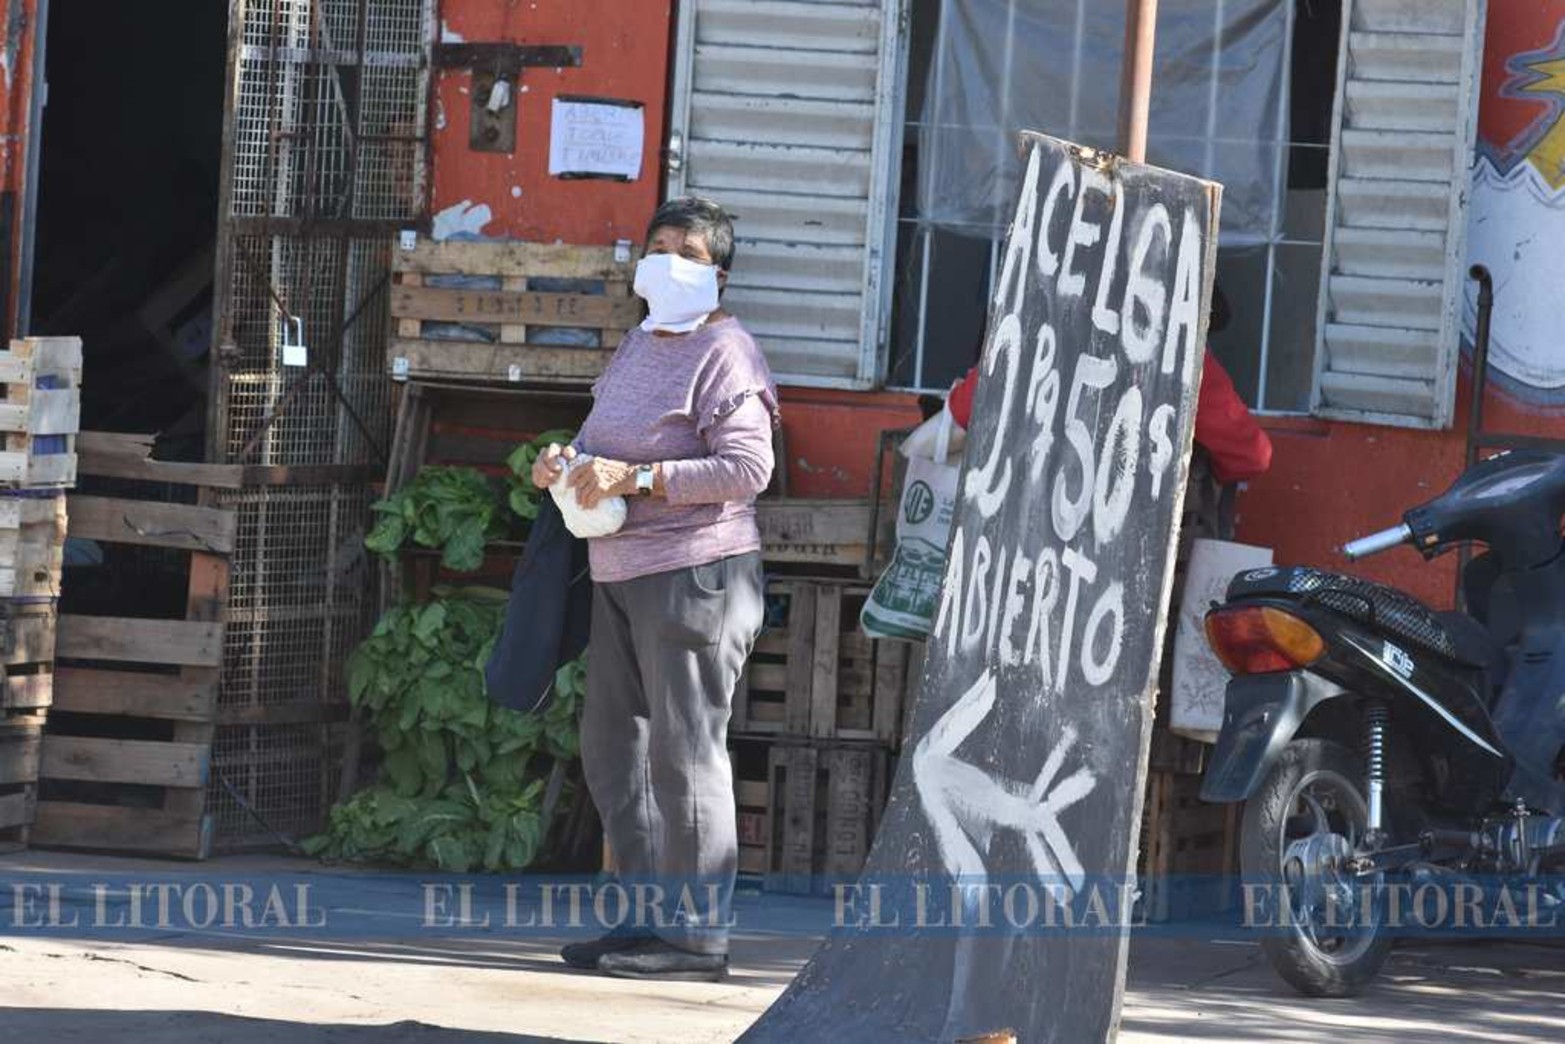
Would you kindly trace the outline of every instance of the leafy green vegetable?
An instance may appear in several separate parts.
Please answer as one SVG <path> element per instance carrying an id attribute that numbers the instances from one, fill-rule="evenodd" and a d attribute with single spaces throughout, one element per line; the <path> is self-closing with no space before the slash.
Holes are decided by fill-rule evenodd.
<path id="1" fill-rule="evenodd" d="M 557 429 L 543 433 L 531 441 L 517 446 L 507 459 L 507 466 L 512 474 L 510 490 L 508 501 L 512 512 L 524 520 L 531 521 L 537 517 L 539 509 L 539 499 L 542 492 L 534 483 L 531 476 L 534 463 L 550 444 L 568 445 L 575 437 L 575 433 L 567 429 Z"/>
<path id="2" fill-rule="evenodd" d="M 376 523 L 364 542 L 370 550 L 391 559 L 408 543 L 442 550 L 442 565 L 456 572 L 472 572 L 482 566 L 486 543 L 507 537 L 512 524 L 491 481 L 472 467 L 423 466 L 409 485 L 372 505 Z M 569 444 L 576 434 L 568 429 L 554 429 L 516 447 L 508 457 L 507 497 L 505 503 L 511 514 L 526 524 L 537 518 L 542 493 L 530 478 L 535 459 L 552 443 Z"/>
<path id="3" fill-rule="evenodd" d="M 541 809 L 545 779 L 555 763 L 579 756 L 577 725 L 585 678 L 584 657 L 556 672 L 554 698 L 542 713 L 524 715 L 499 707 L 487 698 L 482 670 L 500 630 L 507 594 L 487 588 L 438 589 L 429 604 L 393 607 L 346 662 L 349 699 L 366 714 L 384 754 L 380 781 L 333 807 L 326 832 L 305 841 L 306 850 L 329 858 L 381 860 L 453 870 L 522 868 L 536 859 L 548 829 Z M 511 523 L 492 483 L 476 469 L 425 466 L 407 487 L 371 506 L 377 519 L 365 546 L 391 558 L 408 544 L 441 549 L 444 567 L 466 573 L 481 567 L 487 543 L 506 536 Z M 542 493 L 531 481 L 531 466 L 550 443 L 569 444 L 575 433 L 561 429 L 544 433 L 510 453 L 507 502 L 512 514 L 527 523 L 537 517 Z"/>
<path id="4" fill-rule="evenodd" d="M 421 547 L 442 549 L 442 565 L 457 572 L 472 572 L 482 565 L 485 543 L 505 536 L 508 525 L 492 483 L 482 473 L 472 468 L 425 466 L 406 487 L 371 506 L 378 520 L 365 541 L 368 549 L 390 557 L 410 540 Z"/>
<path id="5" fill-rule="evenodd" d="M 387 861 L 456 871 L 520 869 L 537 859 L 546 831 L 541 809 L 545 780 L 555 761 L 575 759 L 579 749 L 577 722 L 585 681 L 584 656 L 557 671 L 554 698 L 544 712 L 524 715 L 495 705 L 486 695 L 482 670 L 501 627 L 505 593 L 482 588 L 436 589 L 433 602 L 392 608 L 347 661 L 349 699 L 366 712 L 384 753 L 381 781 L 334 807 L 326 832 L 305 841 L 305 850 L 334 859 Z"/>

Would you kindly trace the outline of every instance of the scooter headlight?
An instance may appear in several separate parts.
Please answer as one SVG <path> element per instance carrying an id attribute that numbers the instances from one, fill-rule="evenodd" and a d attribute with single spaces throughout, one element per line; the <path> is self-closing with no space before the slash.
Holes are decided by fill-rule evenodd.
<path id="1" fill-rule="evenodd" d="M 1325 643 L 1321 636 L 1308 622 L 1286 611 L 1268 606 L 1219 607 L 1204 618 L 1208 642 L 1218 657 L 1231 672 L 1238 675 L 1283 672 L 1309 666 L 1324 655 Z"/>

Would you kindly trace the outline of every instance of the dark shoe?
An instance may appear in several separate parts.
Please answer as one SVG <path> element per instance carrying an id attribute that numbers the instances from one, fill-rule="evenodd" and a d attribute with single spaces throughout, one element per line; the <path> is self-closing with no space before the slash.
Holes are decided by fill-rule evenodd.
<path id="1" fill-rule="evenodd" d="M 606 955 L 633 949 L 648 941 L 651 937 L 643 933 L 615 930 L 597 939 L 585 942 L 568 944 L 561 949 L 560 954 L 565 963 L 571 967 L 586 970 L 597 970 L 601 958 Z"/>
<path id="2" fill-rule="evenodd" d="M 644 940 L 633 948 L 606 954 L 598 961 L 597 968 L 601 973 L 619 978 L 714 982 L 725 979 L 728 969 L 727 954 L 701 954 L 681 949 L 659 939 Z"/>

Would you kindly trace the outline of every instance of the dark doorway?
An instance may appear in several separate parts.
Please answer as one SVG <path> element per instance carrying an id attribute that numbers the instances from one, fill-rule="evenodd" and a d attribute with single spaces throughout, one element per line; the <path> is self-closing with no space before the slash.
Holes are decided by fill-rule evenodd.
<path id="1" fill-rule="evenodd" d="M 31 334 L 80 335 L 85 351 L 82 428 L 163 433 L 158 452 L 164 458 L 200 459 L 203 455 L 211 323 L 213 250 L 218 214 L 228 5 L 212 0 L 161 0 L 155 3 L 104 3 L 100 0 L 50 0 L 47 30 L 47 100 L 42 130 Z"/>

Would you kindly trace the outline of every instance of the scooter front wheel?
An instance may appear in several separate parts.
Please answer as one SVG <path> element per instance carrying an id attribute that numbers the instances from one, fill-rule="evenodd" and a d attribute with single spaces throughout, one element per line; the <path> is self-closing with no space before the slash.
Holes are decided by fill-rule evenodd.
<path id="1" fill-rule="evenodd" d="M 1245 804 L 1240 836 L 1240 863 L 1246 883 L 1272 899 L 1260 943 L 1269 961 L 1279 975 L 1306 996 L 1341 997 L 1356 995 L 1375 977 L 1389 954 L 1390 942 L 1380 921 L 1374 879 L 1355 876 L 1348 864 L 1353 851 L 1366 834 L 1368 816 L 1363 787 L 1364 772 L 1358 757 L 1342 745 L 1322 739 L 1298 739 L 1289 743 L 1258 790 Z"/>

